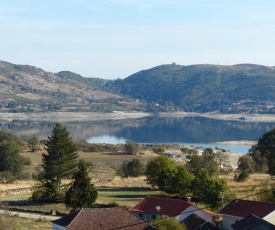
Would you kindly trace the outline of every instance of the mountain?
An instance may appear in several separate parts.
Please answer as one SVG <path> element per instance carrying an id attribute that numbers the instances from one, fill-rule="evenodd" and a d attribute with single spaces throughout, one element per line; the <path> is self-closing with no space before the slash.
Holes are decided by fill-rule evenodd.
<path id="1" fill-rule="evenodd" d="M 229 66 L 219 65 L 194 65 L 186 66 L 178 65 L 172 64 L 159 66 L 136 73 L 124 79 L 106 83 L 105 89 L 139 100 L 150 103 L 150 108 L 154 111 L 167 111 L 180 110 L 202 112 L 218 110 L 222 112 L 252 112 L 266 112 L 275 113 L 275 108 L 272 106 L 275 105 L 275 68 L 260 65 L 248 64 L 242 64 Z"/>
<path id="2" fill-rule="evenodd" d="M 242 64 L 229 66 L 219 65 L 194 65 L 186 66 L 173 64 L 163 65 L 138 72 L 122 80 L 106 80 L 98 78 L 84 78 L 79 74 L 68 71 L 62 71 L 55 74 L 30 65 L 17 65 L 0 60 L 0 112 L 29 112 L 58 110 L 67 111 L 89 111 L 110 112 L 116 110 L 139 110 L 152 112 L 167 111 L 175 111 L 202 112 L 217 111 L 228 113 L 248 112 L 253 113 L 275 113 L 275 67 L 249 64 Z"/>
<path id="3" fill-rule="evenodd" d="M 0 61 L 0 99 L 0 105 L 1 111 L 18 112 L 49 111 L 47 110 L 61 110 L 104 111 L 111 111 L 118 108 L 113 104 L 121 99 L 120 96 L 101 90 L 87 79 L 78 74 L 68 71 L 64 71 L 56 73 L 51 73 L 35 67 L 27 65 L 16 65 L 8 62 Z M 122 106 L 118 106 L 119 109 Z"/>

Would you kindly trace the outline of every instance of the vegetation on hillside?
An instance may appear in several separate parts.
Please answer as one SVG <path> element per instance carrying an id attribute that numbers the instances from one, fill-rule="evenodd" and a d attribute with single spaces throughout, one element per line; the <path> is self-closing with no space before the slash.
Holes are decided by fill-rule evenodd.
<path id="1" fill-rule="evenodd" d="M 27 65 L 17 65 L 6 62 L 0 61 L 0 84 L 1 90 L 0 111 L 5 112 L 10 112 L 14 113 L 21 112 L 33 112 L 64 111 L 85 111 L 108 112 L 123 109 L 123 107 L 117 102 L 121 100 L 121 97 L 116 95 L 105 92 L 99 89 L 87 79 L 78 74 L 67 71 L 63 71 L 56 73 L 51 73 L 35 67 Z"/>
<path id="2" fill-rule="evenodd" d="M 144 70 L 134 74 L 122 80 L 119 79 L 115 81 L 106 83 L 105 89 L 148 103 L 148 109 L 152 111 L 171 111 L 182 110 L 192 112 L 205 112 L 219 110 L 225 113 L 237 113 L 241 112 L 262 113 L 274 113 L 275 109 L 274 105 L 275 99 L 275 69 L 270 67 L 248 64 L 228 66 L 214 65 L 198 65 L 184 66 L 172 64 L 173 65 L 161 65 L 148 70 Z"/>
<path id="3" fill-rule="evenodd" d="M 95 78 L 86 79 L 78 74 L 67 71 L 63 71 L 56 73 L 51 73 L 35 67 L 26 65 L 16 65 L 6 62 L 0 61 L 0 85 L 2 89 L 1 93 L 0 110 L 7 112 L 68 111 L 83 111 L 110 112 L 116 110 L 136 110 L 153 112 L 168 111 L 206 112 L 219 110 L 224 113 L 238 113 L 242 112 L 257 113 L 275 113 L 275 68 L 266 66 L 247 64 L 229 66 L 215 65 L 199 65 L 183 66 L 174 64 L 157 66 L 151 69 L 141 71 L 124 79 L 110 80 Z"/>

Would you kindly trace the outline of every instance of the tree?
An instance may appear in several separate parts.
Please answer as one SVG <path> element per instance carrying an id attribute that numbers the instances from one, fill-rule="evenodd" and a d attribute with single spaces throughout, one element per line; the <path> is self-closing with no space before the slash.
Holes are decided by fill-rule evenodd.
<path id="1" fill-rule="evenodd" d="M 45 147 L 47 154 L 44 153 L 42 156 L 42 166 L 43 170 L 42 175 L 44 185 L 44 189 L 45 199 L 49 199 L 54 201 L 54 197 L 61 195 L 61 183 L 63 178 L 67 178 L 76 172 L 78 163 L 77 162 L 78 156 L 77 149 L 69 135 L 69 132 L 58 123 L 53 127 L 52 133 L 45 145 Z"/>
<path id="2" fill-rule="evenodd" d="M 162 218 L 158 219 L 151 223 L 150 224 L 154 227 L 160 230 L 186 230 L 186 226 L 182 223 L 179 223 L 176 218 L 172 217 L 164 217 L 166 218 Z"/>
<path id="3" fill-rule="evenodd" d="M 40 143 L 38 138 L 36 137 L 32 137 L 32 138 L 28 140 L 28 143 L 30 147 L 32 152 L 35 152 L 36 151 L 39 144 Z"/>
<path id="4" fill-rule="evenodd" d="M 198 174 L 201 169 L 205 169 L 211 174 L 213 174 L 217 172 L 218 170 L 218 164 L 215 158 L 215 157 L 214 153 L 209 153 L 209 150 L 202 154 L 204 155 L 193 154 L 188 157 L 189 158 L 189 162 L 187 163 L 187 167 L 189 168 L 191 172 L 195 174 L 195 175 Z M 210 147 L 209 149 L 211 149 Z"/>
<path id="5" fill-rule="evenodd" d="M 243 155 L 245 156 L 240 157 L 238 161 L 238 170 L 242 171 L 246 170 L 249 174 L 254 172 L 255 165 L 254 161 L 252 157 L 248 155 Z"/>
<path id="6" fill-rule="evenodd" d="M 136 155 L 138 153 L 139 149 L 138 145 L 134 143 L 130 142 L 127 142 L 124 147 L 126 155 L 127 154 L 132 155 Z"/>
<path id="7" fill-rule="evenodd" d="M 158 187 L 158 183 L 157 181 L 161 172 L 167 169 L 167 171 L 173 171 L 173 167 L 174 169 L 176 166 L 174 161 L 172 160 L 167 156 L 159 156 L 155 158 L 148 162 L 147 166 L 146 164 L 145 174 L 147 178 L 146 179 L 147 183 L 153 187 L 153 188 Z"/>
<path id="8" fill-rule="evenodd" d="M 246 170 L 242 170 L 244 171 L 241 171 L 239 175 L 236 180 L 236 181 L 241 182 L 246 181 L 249 177 L 249 172 Z"/>
<path id="9" fill-rule="evenodd" d="M 268 173 L 271 175 L 275 175 L 275 127 L 268 132 L 264 134 L 263 135 L 261 138 L 259 138 L 257 145 L 254 147 L 255 151 L 259 151 L 261 157 L 265 158 L 267 161 L 268 169 Z"/>
<path id="10" fill-rule="evenodd" d="M 167 156 L 159 156 L 149 162 L 146 167 L 145 174 L 147 177 L 147 183 L 154 187 L 158 187 L 161 191 L 172 194 L 180 194 L 185 196 L 187 193 L 191 191 L 191 185 L 193 177 L 191 173 L 187 170 L 185 166 L 177 166 L 176 163 Z"/>
<path id="11" fill-rule="evenodd" d="M 233 169 L 230 163 L 229 159 L 229 155 L 225 152 L 221 151 L 218 151 L 214 153 L 214 157 L 216 162 L 217 162 L 218 168 L 218 173 L 227 173 L 232 172 Z"/>
<path id="12" fill-rule="evenodd" d="M 215 175 L 211 175 L 207 170 L 203 169 L 199 171 L 199 172 L 193 181 L 193 186 L 192 184 L 194 195 L 199 198 L 200 202 L 208 206 L 213 210 L 219 208 L 222 203 L 223 199 L 225 201 L 228 196 L 229 198 L 229 191 L 225 180 L 219 178 Z"/>
<path id="13" fill-rule="evenodd" d="M 258 145 L 253 145 L 249 151 L 249 157 L 250 155 L 253 159 L 254 163 L 254 171 L 257 173 L 266 173 L 268 172 L 268 168 L 267 159 L 265 157 L 261 156 L 261 154 L 259 150 L 256 150 L 256 146 Z"/>
<path id="14" fill-rule="evenodd" d="M 6 171 L 13 173 L 11 174 L 17 178 L 19 178 L 23 168 L 23 157 L 18 153 L 20 153 L 20 149 L 17 143 L 13 140 L 4 140 L 0 142 L 0 170 L 1 172 Z"/>
<path id="15" fill-rule="evenodd" d="M 3 140 L 9 141 L 13 141 L 18 145 L 22 144 L 21 143 L 21 139 L 14 135 L 14 134 L 1 130 L 0 131 L 0 142 L 5 141 Z"/>
<path id="16" fill-rule="evenodd" d="M 122 173 L 118 173 L 123 177 L 136 177 L 140 176 L 144 173 L 145 167 L 141 160 L 137 159 L 134 159 L 130 161 L 124 161 L 119 171 Z"/>
<path id="17" fill-rule="evenodd" d="M 83 208 L 88 208 L 93 207 L 98 195 L 97 191 L 93 184 L 91 184 L 91 178 L 88 176 L 87 165 L 84 161 L 80 160 L 78 164 L 78 171 L 74 173 L 72 178 L 73 180 L 65 196 L 65 205 L 73 210 L 75 210 Z"/>
<path id="18" fill-rule="evenodd" d="M 178 166 L 174 167 L 166 168 L 165 169 L 161 171 L 157 180 L 157 184 L 160 190 L 171 194 L 180 194 L 184 196 L 185 197 L 187 193 L 191 191 L 191 187 L 193 178 L 193 175 L 187 170 L 185 166 Z"/>

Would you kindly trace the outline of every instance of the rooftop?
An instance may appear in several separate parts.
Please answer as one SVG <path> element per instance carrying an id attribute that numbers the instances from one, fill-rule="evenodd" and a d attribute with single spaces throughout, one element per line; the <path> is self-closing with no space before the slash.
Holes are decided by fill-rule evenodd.
<path id="1" fill-rule="evenodd" d="M 241 217 L 245 218 L 251 214 L 253 214 L 260 218 L 264 217 L 270 213 L 275 210 L 275 203 L 273 202 L 268 202 L 254 201 L 248 200 L 236 199 L 232 201 L 219 212 L 219 214 L 229 215 L 234 216 Z"/>
<path id="2" fill-rule="evenodd" d="M 134 230 L 154 230 L 156 229 L 150 226 L 143 220 L 137 217 L 128 211 L 122 208 L 118 207 L 112 208 L 85 208 L 73 213 L 52 222 L 54 224 L 65 227 L 69 230 L 111 230 L 115 229 Z"/>
<path id="3" fill-rule="evenodd" d="M 177 216 L 185 211 L 190 207 L 192 206 L 192 204 L 178 199 L 163 198 L 157 197 L 151 197 L 151 196 L 145 198 L 137 204 L 137 205 L 130 209 L 131 212 L 142 212 L 156 214 L 164 215 L 168 216 L 173 217 Z"/>

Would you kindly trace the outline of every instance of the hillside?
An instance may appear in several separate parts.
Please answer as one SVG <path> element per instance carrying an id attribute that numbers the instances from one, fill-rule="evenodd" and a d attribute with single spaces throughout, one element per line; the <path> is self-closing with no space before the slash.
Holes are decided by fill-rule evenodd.
<path id="1" fill-rule="evenodd" d="M 85 111 L 108 112 L 116 110 L 140 110 L 149 112 L 172 111 L 200 112 L 219 111 L 223 113 L 238 113 L 242 112 L 275 114 L 275 68 L 260 65 L 244 64 L 230 66 L 214 65 L 195 65 L 185 66 L 173 64 L 159 66 L 136 73 L 122 80 L 106 80 L 98 78 L 84 78 L 80 75 L 69 71 L 63 71 L 56 73 L 47 72 L 37 67 L 26 65 L 16 65 L 11 63 L 0 61 L 0 112 L 29 112 L 62 111 Z"/>
<path id="2" fill-rule="evenodd" d="M 64 71 L 56 73 L 51 73 L 35 67 L 27 65 L 16 65 L 11 63 L 0 61 L 0 96 L 1 94 L 0 107 L 1 111 L 16 112 L 53 111 L 51 110 L 82 111 L 97 111 L 106 112 L 111 111 L 114 109 L 118 109 L 122 106 L 115 107 L 113 104 L 122 98 L 120 96 L 100 90 L 88 80 L 78 74 L 68 71 Z"/>
<path id="3" fill-rule="evenodd" d="M 188 111 L 205 112 L 218 110 L 227 113 L 246 112 L 257 113 L 274 113 L 275 97 L 275 68 L 260 65 L 244 64 L 228 66 L 216 65 L 197 65 L 185 66 L 173 64 L 169 65 L 161 65 L 148 70 L 144 70 L 134 74 L 124 79 L 106 83 L 106 88 L 113 92 L 119 93 L 144 102 L 150 103 L 150 109 L 154 111 L 168 111 L 181 110 Z"/>

